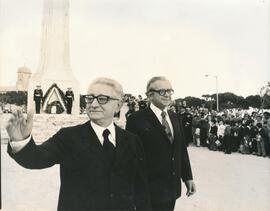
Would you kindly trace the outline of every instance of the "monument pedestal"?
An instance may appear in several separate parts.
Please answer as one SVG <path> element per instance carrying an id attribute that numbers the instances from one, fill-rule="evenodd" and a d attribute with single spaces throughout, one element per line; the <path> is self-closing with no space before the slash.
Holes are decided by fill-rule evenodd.
<path id="1" fill-rule="evenodd" d="M 49 103 L 57 102 L 66 113 L 66 109 L 64 105 L 65 98 L 59 93 L 65 93 L 68 87 L 72 88 L 74 94 L 74 98 L 72 110 L 72 114 L 79 114 L 80 110 L 80 105 L 79 83 L 74 76 L 71 69 L 70 64 L 69 39 L 69 0 L 43 0 L 43 19 L 42 26 L 41 47 L 39 63 L 37 70 L 31 78 L 28 90 L 28 110 L 33 109 L 35 105 L 33 99 L 33 95 L 36 85 L 41 85 L 41 89 L 43 90 L 43 96 L 55 83 L 59 89 L 54 89 L 52 93 L 48 94 L 44 100 L 44 105 L 42 105 L 41 113 L 48 111 L 47 107 Z"/>
<path id="2" fill-rule="evenodd" d="M 33 76 L 30 82 L 28 89 L 28 112 L 31 108 L 35 110 L 35 104 L 33 99 L 34 89 L 35 89 L 37 84 L 41 85 L 41 89 L 43 90 L 43 94 L 45 95 L 49 88 L 54 84 L 55 84 L 65 93 L 68 87 L 71 87 L 74 93 L 74 98 L 72 110 L 72 114 L 79 114 L 80 112 L 80 90 L 79 83 L 75 78 L 74 76 L 70 76 L 68 80 L 68 78 L 64 79 L 59 79 L 62 76 L 54 77 L 58 79 L 51 79 L 46 76 L 46 75 L 42 74 L 42 75 Z M 50 102 L 58 100 L 61 105 L 65 104 L 64 103 L 64 99 L 61 98 L 57 92 L 54 92 L 46 99 L 42 102 L 47 104 L 42 104 L 41 109 L 41 113 L 46 113 L 45 111 L 47 107 Z M 66 107 L 65 110 L 63 113 L 66 113 Z"/>

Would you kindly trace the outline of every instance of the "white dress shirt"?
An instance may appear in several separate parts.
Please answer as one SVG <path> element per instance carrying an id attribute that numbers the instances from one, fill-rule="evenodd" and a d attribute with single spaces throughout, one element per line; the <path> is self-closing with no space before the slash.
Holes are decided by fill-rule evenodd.
<path id="1" fill-rule="evenodd" d="M 110 142 L 115 146 L 116 146 L 116 140 L 115 142 L 116 136 L 115 127 L 113 123 L 113 122 L 107 127 L 102 127 L 98 125 L 91 121 L 90 122 L 90 123 L 98 138 L 102 146 L 104 141 L 103 135 L 103 131 L 106 129 L 107 129 L 111 132 L 110 133 L 108 137 Z"/>
<path id="2" fill-rule="evenodd" d="M 90 121 L 90 123 L 99 140 L 102 146 L 104 141 L 103 135 L 102 135 L 104 130 L 107 129 L 110 131 L 109 137 L 108 137 L 110 142 L 115 146 L 116 146 L 116 140 L 115 142 L 116 137 L 115 127 L 113 123 L 113 122 L 107 127 L 105 128 L 98 125 Z M 15 141 L 17 142 L 11 141 L 9 142 L 13 153 L 16 153 L 23 149 L 28 143 L 31 139 L 32 136 L 30 135 L 29 137 L 21 141 Z"/>
<path id="3" fill-rule="evenodd" d="M 161 124 L 162 124 L 162 115 L 161 117 L 162 110 L 161 110 L 152 103 L 150 104 L 150 108 L 154 113 L 158 119 Z M 170 119 L 168 114 L 167 107 L 166 109 L 165 107 L 164 112 L 166 112 L 167 116 L 166 114 L 166 119 L 168 123 L 172 133 L 172 137 L 174 134 L 173 127 Z"/>
<path id="4" fill-rule="evenodd" d="M 29 137 L 23 140 L 14 142 L 15 141 L 10 141 L 9 143 L 12 149 L 12 152 L 15 153 L 16 153 L 23 149 L 28 143 L 31 139 L 32 136 L 30 135 Z"/>

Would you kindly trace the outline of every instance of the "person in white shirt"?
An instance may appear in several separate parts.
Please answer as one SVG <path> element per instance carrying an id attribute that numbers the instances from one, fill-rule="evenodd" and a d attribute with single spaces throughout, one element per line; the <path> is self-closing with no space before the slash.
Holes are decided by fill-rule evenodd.
<path id="1" fill-rule="evenodd" d="M 224 134 L 226 126 L 224 124 L 223 120 L 220 120 L 218 124 L 217 135 L 218 136 L 219 146 L 218 145 L 219 150 L 223 150 L 224 148 Z"/>
<path id="2" fill-rule="evenodd" d="M 146 89 L 146 94 L 150 102 L 151 102 L 150 107 L 136 112 L 129 117 L 127 121 L 126 129 L 138 135 L 139 136 L 144 148 L 146 159 L 146 165 L 152 209 L 156 211 L 170 211 L 174 210 L 176 199 L 180 197 L 181 193 L 181 180 L 183 180 L 187 189 L 187 196 L 193 195 L 196 192 L 194 183 L 186 145 L 186 141 L 184 136 L 182 124 L 176 113 L 167 110 L 172 101 L 171 97 L 174 92 L 170 83 L 165 77 L 154 77 L 149 80 Z"/>

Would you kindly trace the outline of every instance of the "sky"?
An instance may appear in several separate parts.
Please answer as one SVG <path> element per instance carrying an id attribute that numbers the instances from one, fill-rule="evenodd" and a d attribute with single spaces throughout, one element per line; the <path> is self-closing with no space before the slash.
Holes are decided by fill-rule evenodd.
<path id="1" fill-rule="evenodd" d="M 101 76 L 111 77 L 122 83 L 125 93 L 144 94 L 147 81 L 152 77 L 163 75 L 170 80 L 175 91 L 175 98 L 190 96 L 200 97 L 204 94 L 214 94 L 216 90 L 216 75 L 218 79 L 218 92 L 231 92 L 243 96 L 259 94 L 259 89 L 270 81 L 270 5 L 269 0 L 115 0 L 70 0 L 70 54 L 71 66 L 73 73 L 80 83 L 81 94 L 85 93 L 89 83 L 94 79 Z M 42 0 L 0 0 L 0 86 L 15 85 L 18 68 L 25 65 L 35 73 L 38 66 L 40 50 L 42 13 Z M 207 73 L 211 77 L 204 77 Z"/>

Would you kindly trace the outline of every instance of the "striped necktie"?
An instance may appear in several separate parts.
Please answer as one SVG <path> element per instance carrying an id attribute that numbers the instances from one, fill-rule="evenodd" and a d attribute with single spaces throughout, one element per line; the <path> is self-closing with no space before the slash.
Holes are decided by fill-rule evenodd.
<path id="1" fill-rule="evenodd" d="M 169 140 L 170 140 L 170 143 L 173 143 L 173 139 L 172 132 L 169 125 L 167 119 L 166 121 L 166 117 L 167 113 L 164 111 L 163 110 L 161 114 L 162 120 L 162 125 L 167 135 Z"/>

